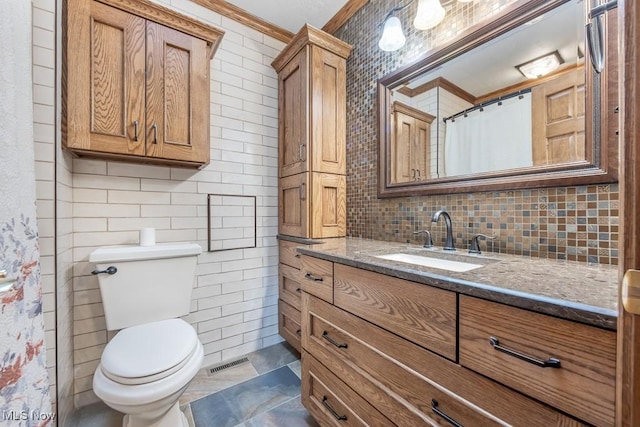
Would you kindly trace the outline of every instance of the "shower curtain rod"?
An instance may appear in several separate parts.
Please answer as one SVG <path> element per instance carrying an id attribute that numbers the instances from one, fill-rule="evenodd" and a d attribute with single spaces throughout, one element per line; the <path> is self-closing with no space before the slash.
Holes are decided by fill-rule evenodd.
<path id="1" fill-rule="evenodd" d="M 473 106 L 460 112 L 450 116 L 444 118 L 443 120 L 445 123 L 449 120 L 455 120 L 455 118 L 465 115 L 468 113 L 495 103 L 497 103 L 507 99 L 526 94 L 531 92 L 531 88 L 527 88 L 505 95 L 495 98 Z"/>

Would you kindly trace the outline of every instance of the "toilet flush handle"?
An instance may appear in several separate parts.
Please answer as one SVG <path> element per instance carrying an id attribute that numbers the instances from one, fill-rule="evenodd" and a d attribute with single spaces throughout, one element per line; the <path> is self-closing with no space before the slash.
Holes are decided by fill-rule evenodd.
<path id="1" fill-rule="evenodd" d="M 117 268 L 114 266 L 109 266 L 107 269 L 103 270 L 95 270 L 91 272 L 91 274 L 96 275 L 105 273 L 111 275 L 115 274 L 117 272 Z"/>

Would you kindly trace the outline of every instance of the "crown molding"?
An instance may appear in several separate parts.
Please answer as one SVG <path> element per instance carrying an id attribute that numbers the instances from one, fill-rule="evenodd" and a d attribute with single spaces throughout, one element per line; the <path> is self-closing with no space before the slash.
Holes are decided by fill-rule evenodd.
<path id="1" fill-rule="evenodd" d="M 348 0 L 346 4 L 322 27 L 322 30 L 330 34 L 333 34 L 364 6 L 370 1 L 368 0 Z"/>
<path id="2" fill-rule="evenodd" d="M 223 0 L 191 0 L 191 1 L 217 13 L 256 30 L 266 35 L 281 41 L 288 44 L 292 39 L 294 34 L 287 30 L 261 19 L 234 5 Z"/>

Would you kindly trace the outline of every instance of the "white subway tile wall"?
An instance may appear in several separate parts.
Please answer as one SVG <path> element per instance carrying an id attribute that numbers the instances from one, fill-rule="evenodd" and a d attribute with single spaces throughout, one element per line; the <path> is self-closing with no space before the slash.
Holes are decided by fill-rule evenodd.
<path id="1" fill-rule="evenodd" d="M 277 77 L 270 64 L 285 44 L 185 0 L 155 0 L 160 4 L 219 27 L 227 32 L 211 64 L 211 164 L 201 171 L 73 158 L 60 145 L 60 65 L 61 1 L 33 0 L 33 89 L 38 221 L 39 226 L 48 368 L 52 398 L 57 404 L 58 425 L 66 426 L 74 409 L 97 401 L 92 391 L 92 377 L 106 343 L 115 334 L 105 330 L 104 312 L 96 279 L 89 274 L 93 267 L 87 262 L 90 251 L 101 245 L 138 244 L 138 230 L 143 227 L 156 227 L 158 242 L 195 241 L 207 249 L 207 193 L 256 196 L 257 247 L 214 253 L 204 252 L 199 258 L 190 314 L 184 318 L 195 326 L 205 347 L 205 364 L 216 363 L 281 341 L 277 328 Z"/>

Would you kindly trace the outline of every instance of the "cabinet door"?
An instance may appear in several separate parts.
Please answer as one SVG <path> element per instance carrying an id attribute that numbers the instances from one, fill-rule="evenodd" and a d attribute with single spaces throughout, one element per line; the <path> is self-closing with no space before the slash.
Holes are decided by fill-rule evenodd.
<path id="1" fill-rule="evenodd" d="M 416 180 L 420 181 L 424 179 L 430 178 L 430 124 L 422 120 L 416 119 L 415 122 L 415 131 L 411 146 L 411 156 L 412 168 L 416 170 Z"/>
<path id="2" fill-rule="evenodd" d="M 308 92 L 308 59 L 307 48 L 303 48 L 279 73 L 279 177 L 286 177 L 308 171 L 307 161 L 308 157 Z"/>
<path id="3" fill-rule="evenodd" d="M 311 100 L 310 104 L 311 130 L 311 147 L 312 171 L 344 175 L 346 171 L 346 69 L 345 60 L 337 55 L 316 46 L 311 47 Z"/>
<path id="4" fill-rule="evenodd" d="M 397 112 L 394 115 L 394 131 L 391 150 L 393 168 L 392 171 L 392 183 L 401 183 L 414 181 L 415 175 L 415 168 L 412 167 L 411 156 L 411 144 L 415 130 L 415 119 L 403 113 Z"/>
<path id="5" fill-rule="evenodd" d="M 183 33 L 152 22 L 147 22 L 147 109 L 146 138 L 147 156 L 203 163 L 208 163 L 209 159 L 208 141 L 209 137 L 209 63 L 206 53 L 206 42 Z"/>
<path id="6" fill-rule="evenodd" d="M 422 111 L 396 101 L 393 105 L 393 127 L 391 145 L 391 159 L 392 163 L 391 178 L 391 183 L 402 183 L 420 180 L 430 177 L 430 151 L 431 135 L 430 126 L 435 117 Z"/>
<path id="7" fill-rule="evenodd" d="M 533 161 L 534 165 L 556 164 L 585 160 L 585 82 L 584 67 L 565 73 L 550 81 L 532 88 L 532 99 Z"/>
<path id="8" fill-rule="evenodd" d="M 343 175 L 339 175 L 319 173 L 312 173 L 312 197 L 310 209 L 311 211 L 311 238 L 345 237 L 346 233 L 346 177 Z"/>
<path id="9" fill-rule="evenodd" d="M 145 57 L 145 20 L 130 14 L 94 1 L 89 4 L 90 11 L 75 14 L 67 19 L 70 26 L 68 37 L 66 91 L 63 130 L 66 134 L 66 146 L 75 149 L 97 151 L 107 153 L 144 155 Z"/>
<path id="10" fill-rule="evenodd" d="M 285 235 L 308 238 L 309 237 L 309 206 L 308 197 L 309 199 L 308 172 L 295 175 L 279 179 L 279 232 Z"/>

